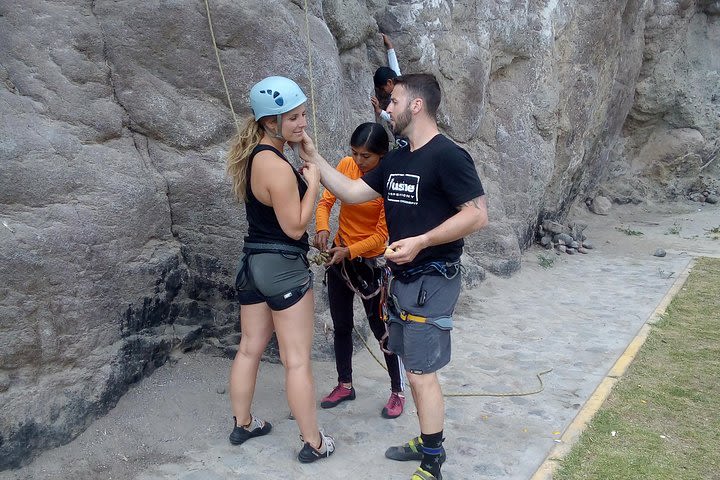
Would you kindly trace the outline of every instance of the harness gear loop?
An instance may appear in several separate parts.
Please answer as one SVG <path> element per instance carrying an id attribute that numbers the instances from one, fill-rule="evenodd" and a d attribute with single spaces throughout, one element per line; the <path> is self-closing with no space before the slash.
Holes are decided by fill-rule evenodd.
<path id="1" fill-rule="evenodd" d="M 400 318 L 405 321 L 410 321 L 418 323 L 425 323 L 427 322 L 427 318 L 425 317 L 412 314 L 408 313 L 402 310 L 399 314 Z"/>
<path id="2" fill-rule="evenodd" d="M 348 272 L 346 263 L 352 265 L 352 261 L 347 262 L 343 260 L 340 265 L 339 270 L 342 278 L 348 287 L 350 289 L 364 300 L 366 300 L 374 297 L 380 293 L 383 287 L 382 275 L 380 279 L 379 279 L 377 288 L 372 293 L 366 294 L 361 291 L 353 283 Z M 367 285 L 367 283 L 356 270 L 355 273 L 356 278 L 363 284 Z M 368 268 L 372 269 L 374 268 L 368 265 Z"/>
<path id="3" fill-rule="evenodd" d="M 381 296 L 380 302 L 381 314 L 381 319 L 387 324 L 389 320 L 388 301 L 390 288 L 390 284 L 392 280 L 392 273 L 389 267 L 387 265 L 382 268 L 382 279 L 381 283 L 382 287 L 380 292 Z"/>
<path id="4" fill-rule="evenodd" d="M 455 278 L 459 273 L 464 272 L 464 268 L 459 260 L 451 262 L 446 262 L 434 261 L 425 263 L 409 269 L 398 272 L 393 275 L 401 279 L 409 279 L 413 277 L 425 274 L 440 274 L 449 280 Z M 455 270 L 451 273 L 449 272 Z"/>

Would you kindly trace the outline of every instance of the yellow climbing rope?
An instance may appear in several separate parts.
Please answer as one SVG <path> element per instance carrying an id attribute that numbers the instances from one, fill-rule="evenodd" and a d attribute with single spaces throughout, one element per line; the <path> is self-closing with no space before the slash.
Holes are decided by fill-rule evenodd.
<path id="1" fill-rule="evenodd" d="M 539 383 L 539 387 L 535 390 L 519 392 L 501 392 L 497 393 L 483 392 L 458 392 L 444 393 L 443 397 L 512 397 L 533 395 L 542 392 L 544 389 L 544 384 L 542 376 L 554 371 L 550 368 L 537 373 L 535 375 Z M 387 367 L 375 354 L 367 343 L 362 335 L 353 327 L 354 331 L 372 357 L 383 369 L 387 371 Z"/>
<path id="2" fill-rule="evenodd" d="M 305 26 L 308 51 L 308 77 L 310 85 L 310 98 L 312 109 L 312 116 L 313 136 L 316 147 L 318 147 L 317 133 L 316 110 L 315 100 L 311 48 L 309 24 L 308 4 L 307 0 L 305 0 L 304 4 Z M 210 33 L 218 67 L 226 95 L 228 104 L 231 111 L 236 128 L 239 132 L 240 127 L 238 121 L 231 99 L 218 49 L 210 11 L 209 0 L 204 0 Z"/>
<path id="3" fill-rule="evenodd" d="M 220 74 L 227 98 L 228 104 L 232 114 L 236 129 L 239 133 L 240 128 L 235 111 L 234 110 L 230 94 L 225 77 L 218 49 L 213 27 L 208 0 L 205 0 L 205 4 L 210 33 L 217 62 Z"/>
<path id="4" fill-rule="evenodd" d="M 317 137 L 316 109 L 314 93 L 313 70 L 312 64 L 311 43 L 309 25 L 308 0 L 304 0 L 304 8 L 306 32 L 306 36 L 308 55 L 308 76 L 310 87 L 310 93 L 312 112 L 313 137 L 316 148 L 319 148 Z"/>

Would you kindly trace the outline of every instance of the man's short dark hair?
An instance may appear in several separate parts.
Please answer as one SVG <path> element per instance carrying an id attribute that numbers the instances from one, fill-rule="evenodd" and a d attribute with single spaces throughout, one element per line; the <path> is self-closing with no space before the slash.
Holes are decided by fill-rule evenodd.
<path id="1" fill-rule="evenodd" d="M 441 92 L 439 84 L 433 74 L 420 73 L 418 74 L 410 74 L 397 77 L 393 80 L 395 85 L 403 85 L 411 97 L 422 99 L 428 113 L 432 118 L 436 117 L 437 112 L 441 99 Z"/>
<path id="2" fill-rule="evenodd" d="M 378 68 L 375 72 L 373 78 L 375 87 L 379 88 L 385 85 L 388 80 L 392 80 L 397 77 L 397 73 L 392 69 L 388 67 L 383 66 Z"/>

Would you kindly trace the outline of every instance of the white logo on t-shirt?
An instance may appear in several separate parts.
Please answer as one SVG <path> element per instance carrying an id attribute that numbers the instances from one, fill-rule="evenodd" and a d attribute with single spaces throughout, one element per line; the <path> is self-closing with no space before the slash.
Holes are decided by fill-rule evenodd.
<path id="1" fill-rule="evenodd" d="M 391 174 L 388 179 L 386 187 L 388 201 L 417 205 L 419 202 L 419 184 L 420 178 L 418 175 L 406 174 Z"/>

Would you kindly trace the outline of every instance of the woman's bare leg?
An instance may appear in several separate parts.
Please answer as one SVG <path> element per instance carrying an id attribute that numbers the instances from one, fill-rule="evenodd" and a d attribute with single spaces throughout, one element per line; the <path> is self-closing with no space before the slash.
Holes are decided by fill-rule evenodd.
<path id="1" fill-rule="evenodd" d="M 246 425 L 251 421 L 251 405 L 253 399 L 260 359 L 271 337 L 273 330 L 273 323 L 272 312 L 265 302 L 257 304 L 241 306 L 241 329 L 242 333 L 238 351 L 233 362 L 230 373 L 230 390 L 231 408 L 239 426 Z"/>
<path id="2" fill-rule="evenodd" d="M 288 404 L 301 432 L 305 441 L 318 448 L 320 441 L 315 401 L 315 390 L 310 357 L 314 330 L 314 298 L 312 290 L 309 290 L 300 301 L 288 309 L 272 312 L 275 329 L 279 345 L 281 359 L 285 367 L 285 375 Z"/>

